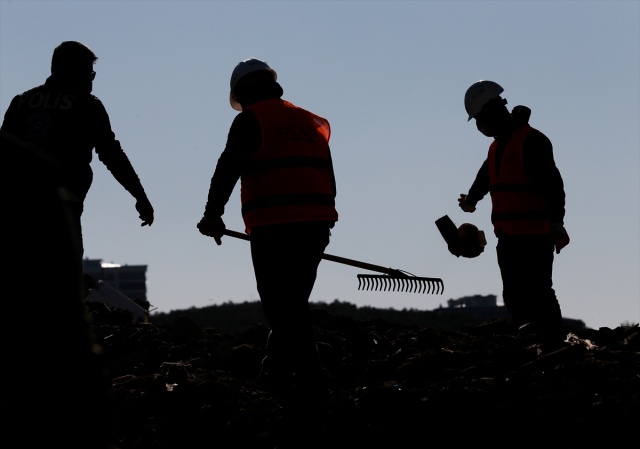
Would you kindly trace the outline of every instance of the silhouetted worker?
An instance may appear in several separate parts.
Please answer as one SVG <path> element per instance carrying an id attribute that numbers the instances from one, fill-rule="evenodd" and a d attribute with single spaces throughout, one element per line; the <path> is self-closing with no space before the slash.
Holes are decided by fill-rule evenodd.
<path id="1" fill-rule="evenodd" d="M 65 41 L 54 49 L 51 65 L 51 75 L 44 84 L 22 93 L 14 98 L 5 114 L 2 130 L 16 140 L 25 142 L 36 147 L 59 166 L 58 182 L 63 200 L 67 201 L 81 239 L 81 218 L 84 202 L 93 180 L 91 164 L 94 149 L 99 159 L 108 169 L 114 177 L 136 200 L 135 207 L 139 214 L 143 226 L 153 224 L 154 211 L 137 174 L 111 128 L 108 113 L 100 100 L 91 94 L 93 82 L 96 75 L 93 67 L 98 58 L 86 45 L 73 41 Z"/>
<path id="2" fill-rule="evenodd" d="M 0 132 L 2 148 L 5 201 L 5 256 L 8 266 L 3 272 L 5 286 L 12 286 L 15 293 L 5 301 L 6 314 L 2 352 L 15 368 L 8 371 L 11 399 L 3 403 L 10 408 L 3 416 L 10 419 L 11 433 L 7 435 L 11 449 L 46 447 L 56 444 L 71 448 L 108 448 L 114 443 L 110 380 L 97 346 L 84 303 L 83 274 L 83 250 L 81 220 L 84 200 L 92 182 L 91 160 L 93 149 L 119 183 L 133 195 L 143 225 L 152 225 L 154 212 L 137 175 L 111 129 L 108 115 L 101 101 L 91 94 L 96 55 L 80 42 L 68 41 L 60 44 L 53 52 L 50 75 L 44 84 L 16 96 L 6 111 Z"/>
<path id="3" fill-rule="evenodd" d="M 327 120 L 282 99 L 283 89 L 277 81 L 276 72 L 265 62 L 251 58 L 239 63 L 233 71 L 230 83 L 230 104 L 236 110 L 241 111 L 232 122 L 225 148 L 218 160 L 211 182 L 204 214 L 197 226 L 202 234 L 213 237 L 219 246 L 226 227 L 222 219 L 225 207 L 237 181 L 241 180 L 242 214 L 246 232 L 250 237 L 251 252 L 258 293 L 270 331 L 266 356 L 263 360 L 260 380 L 283 398 L 289 406 L 294 398 L 299 402 L 290 408 L 298 413 L 300 428 L 317 423 L 301 409 L 306 408 L 309 413 L 320 411 L 327 395 L 326 374 L 322 368 L 310 317 L 309 298 L 316 279 L 317 269 L 330 239 L 330 232 L 338 218 L 335 206 L 336 186 L 329 144 L 330 126 Z"/>
<path id="4" fill-rule="evenodd" d="M 488 154 L 467 194 L 461 194 L 458 200 L 462 211 L 474 213 L 477 202 L 490 192 L 492 203 L 491 219 L 497 239 L 497 257 L 503 284 L 503 300 L 514 321 L 527 327 L 545 343 L 561 343 L 565 337 L 560 306 L 553 288 L 552 275 L 554 252 L 559 253 L 571 241 L 564 227 L 565 195 L 563 180 L 554 160 L 552 144 L 545 135 L 528 124 L 530 109 L 517 105 L 510 114 L 506 106 L 507 100 L 499 96 L 504 89 L 494 81 L 480 80 L 469 87 L 464 99 L 468 120 L 475 119 L 477 128 L 483 134 L 494 139 L 489 148 Z"/>

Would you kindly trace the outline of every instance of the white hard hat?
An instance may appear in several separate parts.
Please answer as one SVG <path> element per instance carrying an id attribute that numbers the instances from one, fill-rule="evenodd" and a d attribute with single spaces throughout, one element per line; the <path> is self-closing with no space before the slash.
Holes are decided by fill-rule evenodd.
<path id="1" fill-rule="evenodd" d="M 265 70 L 270 72 L 273 74 L 274 80 L 277 80 L 277 73 L 264 61 L 259 60 L 255 58 L 249 58 L 237 64 L 232 73 L 230 81 L 230 102 L 231 106 L 234 110 L 241 111 L 242 109 L 241 105 L 236 101 L 233 93 L 234 89 L 241 78 L 248 74 L 256 71 Z"/>
<path id="2" fill-rule="evenodd" d="M 470 120 L 480 113 L 484 106 L 490 101 L 498 97 L 504 90 L 500 85 L 492 81 L 480 80 L 470 86 L 466 91 L 464 101 L 466 111 L 468 114 L 468 121 Z"/>

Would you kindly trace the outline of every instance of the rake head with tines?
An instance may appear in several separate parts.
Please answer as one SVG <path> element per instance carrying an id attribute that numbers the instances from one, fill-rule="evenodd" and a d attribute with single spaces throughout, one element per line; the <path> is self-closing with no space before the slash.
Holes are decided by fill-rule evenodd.
<path id="1" fill-rule="evenodd" d="M 357 276 L 359 281 L 358 290 L 389 291 L 395 291 L 417 293 L 436 293 L 441 294 L 444 289 L 443 280 L 436 278 L 418 277 L 397 269 L 397 274 L 372 275 L 360 274 Z"/>
<path id="2" fill-rule="evenodd" d="M 404 271 L 396 269 L 384 267 L 325 253 L 321 258 L 331 261 L 382 273 L 384 275 L 370 275 L 358 274 L 359 290 L 390 291 L 395 291 L 421 293 L 436 293 L 441 294 L 444 289 L 443 281 L 438 278 L 418 277 Z M 246 234 L 227 229 L 223 234 L 236 238 L 250 241 L 250 237 Z"/>

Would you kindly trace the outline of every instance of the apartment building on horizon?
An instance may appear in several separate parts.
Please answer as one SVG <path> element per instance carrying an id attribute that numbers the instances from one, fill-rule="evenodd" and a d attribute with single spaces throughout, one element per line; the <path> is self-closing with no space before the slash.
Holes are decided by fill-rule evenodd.
<path id="1" fill-rule="evenodd" d="M 132 300 L 136 300 L 147 301 L 146 277 L 147 265 L 125 265 L 102 261 L 101 259 L 93 259 L 85 258 L 83 261 L 83 272 L 98 281 L 102 281 L 108 284 Z"/>

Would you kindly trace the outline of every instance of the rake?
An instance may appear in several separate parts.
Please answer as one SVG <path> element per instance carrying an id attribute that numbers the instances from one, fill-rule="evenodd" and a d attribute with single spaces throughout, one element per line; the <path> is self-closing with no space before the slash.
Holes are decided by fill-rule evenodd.
<path id="1" fill-rule="evenodd" d="M 442 279 L 438 278 L 424 277 L 418 277 L 405 271 L 381 266 L 324 253 L 322 257 L 323 259 L 360 268 L 381 273 L 383 275 L 358 274 L 358 290 L 381 291 L 398 291 L 403 292 L 443 294 L 444 286 Z M 231 230 L 226 229 L 223 234 L 236 238 L 249 241 L 250 237 L 246 234 Z"/>

